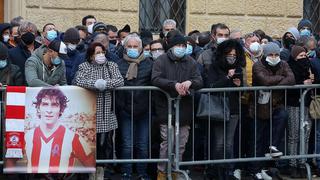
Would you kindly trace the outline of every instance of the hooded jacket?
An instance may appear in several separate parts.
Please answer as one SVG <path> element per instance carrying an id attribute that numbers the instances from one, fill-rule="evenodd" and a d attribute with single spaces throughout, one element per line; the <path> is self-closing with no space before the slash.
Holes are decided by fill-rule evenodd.
<path id="1" fill-rule="evenodd" d="M 11 44 L 10 46 L 8 42 L 4 42 L 3 39 L 3 35 L 2 37 L 3 32 L 11 27 L 12 26 L 8 23 L 4 23 L 0 24 L 0 41 L 6 45 L 8 49 L 12 48 Z"/>
<path id="2" fill-rule="evenodd" d="M 286 47 L 287 45 L 283 42 L 285 42 L 285 38 L 287 33 L 291 33 L 293 36 L 296 42 L 300 37 L 300 35 L 298 29 L 296 27 L 292 27 L 290 28 L 286 31 L 282 37 L 282 42 L 281 42 L 282 47 L 280 53 L 280 59 L 285 61 L 289 61 L 290 57 L 290 55 L 291 47 Z"/>
<path id="3" fill-rule="evenodd" d="M 42 46 L 35 50 L 32 54 L 27 60 L 25 66 L 25 73 L 26 79 L 28 86 L 35 87 L 53 86 L 58 85 L 67 85 L 66 76 L 65 64 L 63 60 L 61 64 L 50 69 L 43 62 L 43 56 L 47 50 L 46 46 L 42 45 Z"/>

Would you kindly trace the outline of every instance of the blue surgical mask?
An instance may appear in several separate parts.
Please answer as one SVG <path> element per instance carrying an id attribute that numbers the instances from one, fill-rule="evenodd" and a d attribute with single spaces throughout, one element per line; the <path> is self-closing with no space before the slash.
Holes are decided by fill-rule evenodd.
<path id="1" fill-rule="evenodd" d="M 193 51 L 193 46 L 189 44 L 187 44 L 186 50 L 186 54 L 189 55 L 191 55 Z"/>
<path id="2" fill-rule="evenodd" d="M 57 39 L 57 31 L 53 30 L 49 30 L 51 31 L 47 31 L 47 37 L 46 37 L 49 41 L 53 41 L 56 37 Z"/>
<path id="3" fill-rule="evenodd" d="M 316 51 L 314 50 L 312 50 L 308 52 L 307 55 L 309 58 L 313 58 L 316 57 Z"/>
<path id="4" fill-rule="evenodd" d="M 61 58 L 57 57 L 56 58 L 52 58 L 51 60 L 52 64 L 56 66 L 61 64 L 62 61 Z"/>
<path id="5" fill-rule="evenodd" d="M 150 51 L 145 51 L 143 52 L 145 57 L 151 57 L 151 55 Z"/>
<path id="6" fill-rule="evenodd" d="M 311 35 L 311 31 L 307 29 L 305 29 L 300 32 L 300 36 L 306 36 L 310 37 Z"/>
<path id="7" fill-rule="evenodd" d="M 184 47 L 176 47 L 174 48 L 173 49 L 173 53 L 176 57 L 181 58 L 185 56 L 186 52 L 186 48 Z"/>
<path id="8" fill-rule="evenodd" d="M 0 60 L 0 69 L 2 69 L 6 67 L 8 63 L 7 64 L 7 59 L 2 59 L 4 60 Z"/>
<path id="9" fill-rule="evenodd" d="M 132 48 L 128 48 L 127 50 L 127 54 L 129 58 L 136 59 L 138 56 L 139 58 L 139 53 L 138 49 Z"/>

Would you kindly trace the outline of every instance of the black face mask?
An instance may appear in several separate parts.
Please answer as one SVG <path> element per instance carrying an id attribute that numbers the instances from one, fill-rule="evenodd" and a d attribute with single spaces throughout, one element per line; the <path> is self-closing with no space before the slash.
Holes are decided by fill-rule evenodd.
<path id="1" fill-rule="evenodd" d="M 295 40 L 291 38 L 287 37 L 285 38 L 283 44 L 284 42 L 284 47 L 287 48 L 291 48 L 291 46 L 295 44 Z"/>
<path id="2" fill-rule="evenodd" d="M 110 43 L 114 45 L 116 45 L 117 41 L 118 40 L 109 40 L 109 44 Z"/>
<path id="3" fill-rule="evenodd" d="M 309 70 L 309 69 L 311 65 L 310 60 L 307 58 L 301 58 L 303 59 L 298 59 L 297 62 L 298 65 L 305 70 Z"/>
<path id="4" fill-rule="evenodd" d="M 29 45 L 33 43 L 35 39 L 35 35 L 33 33 L 29 32 L 26 33 L 21 36 L 21 40 L 22 40 L 24 44 Z"/>

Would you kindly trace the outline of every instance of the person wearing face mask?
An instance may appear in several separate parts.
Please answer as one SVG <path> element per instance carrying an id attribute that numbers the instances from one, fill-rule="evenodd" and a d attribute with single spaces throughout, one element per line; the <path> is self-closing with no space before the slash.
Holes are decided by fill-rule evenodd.
<path id="1" fill-rule="evenodd" d="M 220 23 L 216 24 L 213 24 L 211 28 L 211 41 L 203 48 L 205 49 L 199 56 L 197 60 L 197 61 L 203 68 L 202 76 L 205 83 L 206 80 L 208 75 L 208 73 L 207 73 L 211 64 L 215 61 L 216 51 L 218 44 L 228 39 L 229 39 L 230 31 L 228 27 L 224 24 Z"/>
<path id="2" fill-rule="evenodd" d="M 288 123 L 288 149 L 290 155 L 297 155 L 299 151 L 299 144 L 300 114 L 300 89 L 293 89 L 288 91 L 287 97 L 291 97 L 287 99 Z M 310 74 L 311 70 L 311 65 L 310 61 L 307 56 L 306 50 L 300 46 L 293 46 L 291 52 L 291 57 L 288 63 L 294 74 L 295 80 L 295 84 L 304 84 L 309 85 L 313 83 L 313 76 Z M 291 178 L 306 178 L 306 170 L 304 166 L 306 159 L 292 159 L 289 161 Z M 305 136 L 305 149 L 307 153 L 308 149 L 308 145 L 312 123 L 308 113 L 309 112 L 308 108 L 310 104 L 310 94 L 307 94 L 306 98 L 305 107 Z"/>
<path id="3" fill-rule="evenodd" d="M 124 85 L 124 81 L 119 71 L 118 66 L 115 62 L 108 61 L 105 55 L 106 49 L 102 44 L 97 42 L 92 42 L 89 46 L 86 53 L 86 61 L 79 65 L 79 69 L 76 74 L 74 79 L 73 84 L 90 90 L 94 90 L 97 95 L 96 115 L 97 127 L 96 131 L 97 135 L 97 159 L 111 159 L 113 154 L 112 142 L 113 130 L 118 129 L 118 123 L 117 118 L 112 107 L 112 90 L 116 88 Z M 103 169 L 100 164 L 96 169 Z M 110 178 L 105 176 L 105 179 Z"/>
<path id="4" fill-rule="evenodd" d="M 163 41 L 160 39 L 156 40 L 155 40 L 150 43 L 150 50 L 152 57 L 153 61 L 154 61 L 161 55 L 165 53 L 163 45 Z"/>
<path id="5" fill-rule="evenodd" d="M 119 41 L 116 47 L 115 46 L 115 50 L 114 53 L 121 58 L 123 57 L 124 51 L 124 41 L 125 37 L 129 35 L 131 30 L 131 28 L 127 23 L 124 27 L 117 32 L 118 36 L 118 41 Z"/>
<path id="6" fill-rule="evenodd" d="M 284 60 L 285 61 L 289 61 L 290 57 L 291 47 L 296 44 L 297 40 L 301 37 L 300 36 L 298 29 L 296 27 L 292 27 L 287 30 L 282 37 L 282 47 L 280 51 L 280 59 Z"/>
<path id="7" fill-rule="evenodd" d="M 186 54 L 186 48 L 187 44 L 186 39 L 182 34 L 177 34 L 169 39 L 168 40 L 168 51 L 158 57 L 153 66 L 152 73 L 152 84 L 160 88 L 169 93 L 171 97 L 177 97 L 179 94 L 181 98 L 180 105 L 180 139 L 179 137 L 180 145 L 180 150 L 179 155 L 181 160 L 185 150 L 188 139 L 191 120 L 192 120 L 192 98 L 191 94 L 202 87 L 203 83 L 197 64 L 194 59 L 187 55 Z M 160 124 L 161 143 L 160 146 L 160 159 L 167 158 L 168 152 L 168 145 L 167 138 L 168 134 L 167 127 L 168 129 L 167 122 L 168 113 L 167 102 L 167 98 L 161 94 L 155 93 L 155 121 Z M 166 163 L 158 163 L 158 180 L 165 180 L 167 176 L 166 173 Z"/>
<path id="8" fill-rule="evenodd" d="M 67 54 L 69 58 L 68 59 L 64 59 L 66 68 L 66 76 L 68 85 L 71 85 L 74 77 L 74 74 L 72 74 L 72 70 L 74 67 L 76 61 L 80 59 L 84 59 L 84 57 L 80 55 L 79 51 L 76 49 L 79 42 L 80 42 L 80 38 L 78 30 L 74 28 L 69 28 L 69 30 L 68 28 L 64 34 L 63 39 L 63 40 L 67 47 Z"/>
<path id="9" fill-rule="evenodd" d="M 216 53 L 216 59 L 210 67 L 208 74 L 208 78 L 205 84 L 205 88 L 239 87 L 243 86 L 243 79 L 242 70 L 245 66 L 245 59 L 243 47 L 241 45 L 237 40 L 231 39 L 225 41 L 218 45 Z M 212 140 L 211 157 L 213 159 L 223 159 L 225 154 L 225 158 L 233 158 L 233 149 L 235 130 L 237 126 L 239 118 L 239 92 L 231 92 L 226 94 L 226 96 L 229 100 L 229 104 L 225 104 L 230 108 L 230 116 L 229 121 L 225 122 L 217 121 L 211 118 L 211 127 L 212 131 L 210 139 Z M 233 163 L 219 165 L 209 166 L 207 172 L 207 177 L 209 178 L 226 179 L 233 178 L 234 165 Z M 224 136 L 226 132 L 226 138 L 220 138 Z M 226 130 L 224 133 L 224 124 Z M 224 147 L 226 148 L 224 152 Z"/>
<path id="10" fill-rule="evenodd" d="M 148 157 L 149 121 L 150 123 L 149 114 L 149 105 L 150 107 L 149 100 L 148 91 L 137 91 L 133 94 L 129 91 L 121 91 L 117 93 L 117 108 L 119 123 L 121 141 L 120 143 L 121 149 L 120 154 L 120 158 L 125 159 L 130 159 L 132 147 L 133 145 L 138 159 L 147 159 Z M 117 62 L 121 74 L 124 80 L 124 86 L 147 86 L 151 85 L 151 74 L 153 62 L 150 58 L 144 56 L 142 45 L 142 41 L 138 35 L 134 34 L 129 34 L 124 40 L 124 47 L 123 58 Z M 147 163 L 140 163 L 135 165 L 139 178 L 149 179 L 149 175 L 147 173 Z M 122 165 L 122 179 L 132 179 L 132 164 L 127 163 Z M 132 128 L 132 121 L 133 120 L 134 124 Z M 131 136 L 132 133 L 134 137 Z"/>
<path id="11" fill-rule="evenodd" d="M 11 25 L 8 23 L 3 23 L 1 24 L 0 25 L 0 42 L 1 42 L 7 46 L 7 48 L 11 48 L 12 47 L 8 44 L 10 37 L 10 31 Z"/>
<path id="12" fill-rule="evenodd" d="M 187 36 L 186 39 L 187 41 L 186 54 L 191 56 L 192 58 L 196 60 L 203 51 L 203 49 L 199 47 L 194 39 L 189 36 Z"/>
<path id="13" fill-rule="evenodd" d="M 252 86 L 252 68 L 253 64 L 259 60 L 260 60 L 262 53 L 262 47 L 261 47 L 258 35 L 254 33 L 249 33 L 244 35 L 244 48 L 245 52 L 246 64 L 244 75 L 244 82 L 246 86 Z"/>
<path id="14" fill-rule="evenodd" d="M 18 46 L 9 50 L 9 60 L 14 64 L 18 66 L 19 66 L 20 70 L 21 70 L 24 81 L 25 86 L 26 85 L 25 74 L 25 64 L 26 60 L 30 57 L 32 52 L 37 48 L 41 46 L 41 44 L 35 41 L 35 34 L 37 33 L 37 29 L 36 25 L 28 21 L 23 21 L 19 27 L 18 30 L 18 37 L 19 41 Z"/>
<path id="15" fill-rule="evenodd" d="M 32 54 L 27 60 L 25 64 L 25 73 L 26 79 L 28 86 L 33 87 L 41 87 L 50 86 L 65 85 L 67 84 L 66 77 L 66 73 L 64 59 L 68 59 L 67 52 L 67 47 L 63 42 L 58 40 L 53 40 L 48 46 L 48 48 L 42 46 L 35 50 Z"/>
<path id="16" fill-rule="evenodd" d="M 153 39 L 153 36 L 151 32 L 152 31 L 144 30 L 140 32 L 140 37 L 142 41 L 143 48 L 143 52 L 145 57 L 150 57 L 151 59 L 152 54 L 151 56 L 150 48 L 150 44 Z"/>
<path id="17" fill-rule="evenodd" d="M 251 122 L 255 122 L 248 116 L 249 100 L 252 94 L 251 92 L 243 92 L 241 98 L 241 109 L 242 121 L 241 126 L 239 125 L 236 130 L 236 134 L 239 134 L 239 130 L 241 132 L 242 140 L 239 142 L 239 138 L 235 138 L 235 150 L 234 155 L 238 156 L 241 150 L 241 157 L 245 157 L 252 154 L 252 149 L 248 148 L 252 145 L 248 143 L 249 138 L 250 140 L 251 132 L 247 128 L 250 127 L 249 129 L 254 129 L 254 124 Z M 243 42 L 243 46 L 245 57 L 246 65 L 243 69 L 243 82 L 244 86 L 248 86 L 248 87 L 252 86 L 252 70 L 253 64 L 261 60 L 262 54 L 262 48 L 260 44 L 260 36 L 255 33 L 248 33 L 244 35 Z M 238 148 L 240 144 L 237 144 L 241 142 L 241 149 Z"/>
<path id="18" fill-rule="evenodd" d="M 313 26 L 311 21 L 307 19 L 302 19 L 298 24 L 298 31 L 299 31 L 301 36 L 305 36 L 309 37 L 312 36 L 312 26 Z"/>
<path id="19" fill-rule="evenodd" d="M 6 85 L 15 86 L 19 86 L 23 85 L 23 79 L 22 74 L 19 67 L 11 63 L 8 59 L 8 49 L 5 44 L 4 44 L 0 42 L 0 86 Z"/>
<path id="20" fill-rule="evenodd" d="M 256 144 L 256 156 L 259 157 L 271 156 L 273 159 L 281 156 L 284 154 L 276 148 L 281 145 L 287 123 L 288 114 L 284 107 L 285 93 L 282 89 L 277 91 L 258 91 L 252 99 L 254 102 L 250 103 L 249 112 L 250 117 L 254 119 L 257 118 L 256 123 L 256 132 L 260 132 L 256 135 L 256 140 L 251 139 L 251 144 Z M 278 45 L 272 42 L 268 42 L 263 48 L 264 57 L 253 65 L 253 86 L 270 86 L 293 85 L 295 84 L 295 80 L 294 75 L 287 62 L 280 59 L 280 49 Z M 266 174 L 267 170 L 262 170 L 262 168 L 268 166 L 265 162 L 255 162 L 250 166 L 253 168 L 253 172 L 256 177 L 261 177 L 261 174 Z M 272 141 L 270 141 L 270 131 L 272 131 Z M 270 127 L 270 120 L 272 120 L 272 127 Z"/>
<path id="21" fill-rule="evenodd" d="M 55 28 L 55 25 L 52 23 L 48 23 L 43 26 L 42 36 L 43 36 L 42 40 L 44 45 L 48 46 L 49 43 L 54 40 L 58 37 L 58 32 Z"/>
<path id="22" fill-rule="evenodd" d="M 166 39 L 168 33 L 173 30 L 176 30 L 176 21 L 172 19 L 166 19 L 163 23 L 162 27 L 162 31 L 160 33 L 160 39 L 164 39 L 165 41 L 165 37 Z"/>

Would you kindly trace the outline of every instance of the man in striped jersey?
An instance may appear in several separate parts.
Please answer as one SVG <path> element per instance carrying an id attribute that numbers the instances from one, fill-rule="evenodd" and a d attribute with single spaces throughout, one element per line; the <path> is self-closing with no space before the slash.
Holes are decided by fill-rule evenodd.
<path id="1" fill-rule="evenodd" d="M 95 163 L 95 159 L 94 154 L 86 144 L 85 140 L 76 133 L 70 130 L 59 122 L 59 119 L 67 106 L 68 98 L 57 88 L 44 88 L 37 94 L 36 101 L 34 104 L 37 110 L 37 115 L 40 120 L 40 125 L 37 127 L 27 132 L 25 136 L 26 148 L 26 152 L 28 163 L 28 167 L 27 171 L 31 173 L 61 173 L 85 171 L 94 171 Z M 76 158 L 85 168 L 74 167 Z M 92 168 L 94 169 L 87 169 Z"/>

